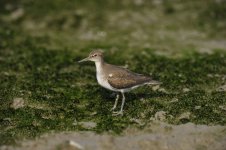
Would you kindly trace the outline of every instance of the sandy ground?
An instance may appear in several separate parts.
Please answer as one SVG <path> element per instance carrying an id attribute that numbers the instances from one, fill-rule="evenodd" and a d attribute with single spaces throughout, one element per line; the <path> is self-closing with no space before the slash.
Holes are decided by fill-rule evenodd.
<path id="1" fill-rule="evenodd" d="M 226 150 L 226 126 L 215 126 L 197 125 L 190 123 L 185 124 L 181 125 L 171 125 L 161 122 L 154 122 L 144 129 L 142 131 L 134 128 L 129 128 L 121 135 L 117 136 L 106 134 L 99 135 L 92 132 L 68 132 L 52 134 L 47 134 L 40 137 L 34 140 L 27 140 L 18 142 L 18 146 L 13 147 L 11 146 L 4 146 L 0 147 L 1 150 L 53 150 L 57 149 L 64 150 L 74 150 L 78 149 L 93 150 L 137 150 L 141 149 L 144 150 L 190 150 Z"/>

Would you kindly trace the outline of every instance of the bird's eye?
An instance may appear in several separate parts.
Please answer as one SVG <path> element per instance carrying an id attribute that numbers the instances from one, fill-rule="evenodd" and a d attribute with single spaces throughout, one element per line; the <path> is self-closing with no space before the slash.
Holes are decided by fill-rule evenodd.
<path id="1" fill-rule="evenodd" d="M 98 54 L 94 54 L 94 57 L 98 56 L 96 55 Z"/>

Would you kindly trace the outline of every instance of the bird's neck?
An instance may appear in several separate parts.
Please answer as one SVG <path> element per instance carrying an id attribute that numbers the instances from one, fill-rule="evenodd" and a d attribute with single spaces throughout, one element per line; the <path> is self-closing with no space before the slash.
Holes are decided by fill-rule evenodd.
<path id="1" fill-rule="evenodd" d="M 104 61 L 99 61 L 95 62 L 96 70 L 97 75 L 98 74 L 102 74 L 103 69 Z"/>

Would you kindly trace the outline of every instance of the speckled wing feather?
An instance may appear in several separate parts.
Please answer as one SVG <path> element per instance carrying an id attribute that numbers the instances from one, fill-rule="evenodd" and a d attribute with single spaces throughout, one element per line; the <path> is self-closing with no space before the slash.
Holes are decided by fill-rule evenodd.
<path id="1" fill-rule="evenodd" d="M 122 89 L 131 88 L 135 86 L 141 85 L 148 82 L 152 80 L 151 78 L 143 75 L 138 74 L 131 72 L 128 70 L 122 70 L 116 73 L 113 73 L 109 74 L 108 79 L 108 83 L 114 88 L 118 89 Z"/>

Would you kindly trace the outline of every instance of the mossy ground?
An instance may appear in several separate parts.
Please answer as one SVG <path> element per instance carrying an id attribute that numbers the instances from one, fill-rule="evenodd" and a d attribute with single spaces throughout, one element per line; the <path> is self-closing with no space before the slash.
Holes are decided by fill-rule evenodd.
<path id="1" fill-rule="evenodd" d="M 73 131 L 88 130 L 74 123 L 81 121 L 92 121 L 98 124 L 93 130 L 99 133 L 106 131 L 113 133 L 120 133 L 129 126 L 136 126 L 130 118 L 139 118 L 144 124 L 150 122 L 150 118 L 154 116 L 157 111 L 166 111 L 167 122 L 174 124 L 181 124 L 189 121 L 198 124 L 205 124 L 210 125 L 214 124 L 226 125 L 226 112 L 221 106 L 226 107 L 226 93 L 215 90 L 226 82 L 226 49 L 207 45 L 212 53 L 199 53 L 199 48 L 213 40 L 225 40 L 224 22 L 219 19 L 222 15 L 215 17 L 209 16 L 211 9 L 216 14 L 226 9 L 225 4 L 213 6 L 212 1 L 208 1 L 207 5 L 201 5 L 203 2 L 188 1 L 184 3 L 177 1 L 171 2 L 167 1 L 161 4 L 156 4 L 144 1 L 144 3 L 116 2 L 98 0 L 85 2 L 81 1 L 68 1 L 58 0 L 53 2 L 49 0 L 41 1 L 33 1 L 23 0 L 16 3 L 12 1 L 2 1 L 1 9 L 0 48 L 0 139 L 0 144 L 10 144 L 18 139 L 38 136 L 43 133 L 54 131 Z M 163 82 L 161 86 L 164 90 L 154 90 L 148 86 L 140 88 L 126 95 L 125 113 L 123 117 L 114 117 L 110 111 L 114 101 L 114 95 L 97 84 L 95 77 L 95 69 L 93 63 L 79 64 L 73 61 L 85 57 L 92 48 L 104 48 L 106 61 L 118 65 L 128 65 L 129 69 L 144 74 L 152 74 L 153 78 Z M 15 97 L 23 98 L 26 106 L 16 110 L 9 107 Z M 190 119 L 178 119 L 180 115 L 186 112 L 190 113 Z M 220 11 L 214 7 L 221 7 Z M 203 18 L 204 13 L 208 14 Z M 211 24 L 207 24 L 211 20 Z M 183 35 L 184 37 L 177 37 Z"/>

